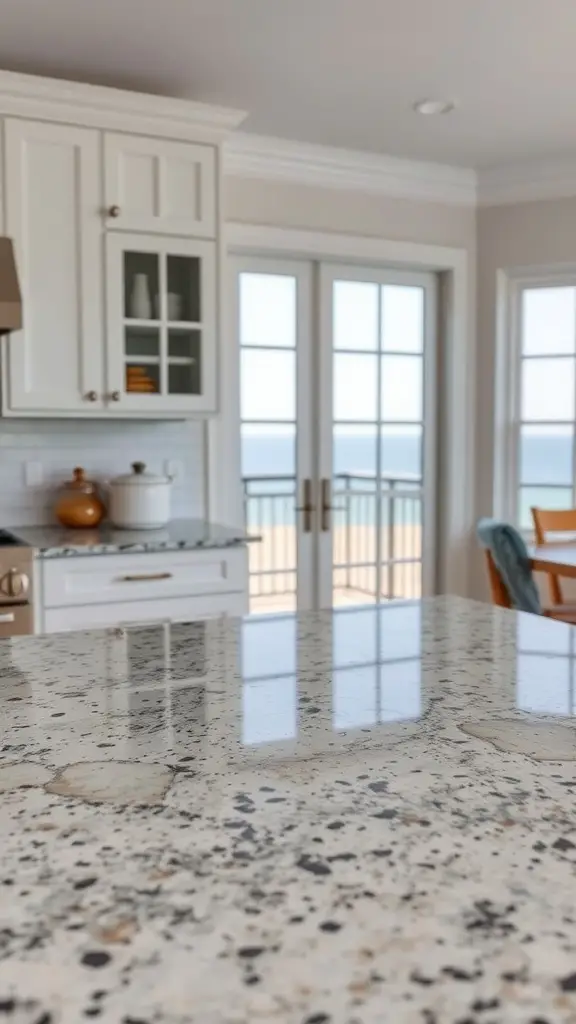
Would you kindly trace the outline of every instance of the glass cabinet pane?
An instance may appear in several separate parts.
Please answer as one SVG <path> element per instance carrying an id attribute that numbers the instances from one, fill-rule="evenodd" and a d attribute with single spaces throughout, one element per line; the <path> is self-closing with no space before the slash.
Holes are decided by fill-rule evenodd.
<path id="1" fill-rule="evenodd" d="M 172 395 L 198 395 L 201 393 L 200 372 L 200 366 L 190 361 L 187 365 L 170 363 L 168 369 L 168 393 Z"/>
<path id="2" fill-rule="evenodd" d="M 170 360 L 177 359 L 197 360 L 200 354 L 201 330 L 195 329 L 171 328 L 168 331 L 168 356 Z"/>
<path id="3" fill-rule="evenodd" d="M 125 354 L 126 358 L 125 389 L 127 393 L 148 394 L 156 394 L 160 392 L 160 366 L 161 336 L 159 327 L 146 327 L 125 325 L 124 333 L 125 337 Z"/>
<path id="4" fill-rule="evenodd" d="M 127 325 L 125 328 L 125 355 L 128 357 L 144 357 L 160 359 L 160 331 L 158 327 L 136 327 Z"/>
<path id="5" fill-rule="evenodd" d="M 124 251 L 123 256 L 123 287 L 124 317 L 123 332 L 125 392 L 133 395 L 182 396 L 201 396 L 203 384 L 202 347 L 203 342 L 202 305 L 202 260 L 200 256 L 168 253 L 164 250 L 157 252 Z"/>
<path id="6" fill-rule="evenodd" d="M 124 316 L 128 319 L 146 320 L 157 319 L 159 314 L 159 296 L 160 290 L 159 257 L 156 253 L 125 251 L 124 256 Z"/>
<path id="7" fill-rule="evenodd" d="M 166 317 L 169 322 L 181 322 L 200 323 L 202 319 L 201 300 L 201 266 L 199 257 L 168 255 L 167 260 L 167 292 Z"/>
<path id="8" fill-rule="evenodd" d="M 197 395 L 201 393 L 201 331 L 194 329 L 168 328 L 168 394 Z"/>

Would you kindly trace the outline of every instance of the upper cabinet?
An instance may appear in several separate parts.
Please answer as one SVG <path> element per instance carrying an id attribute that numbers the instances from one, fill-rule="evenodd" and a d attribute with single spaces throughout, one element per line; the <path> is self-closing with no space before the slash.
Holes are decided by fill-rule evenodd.
<path id="1" fill-rule="evenodd" d="M 199 412 L 214 410 L 216 403 L 216 248 L 213 242 L 110 232 L 106 240 L 107 347 L 107 394 L 118 410 L 145 413 L 150 409 L 158 413 Z"/>
<path id="2" fill-rule="evenodd" d="M 7 119 L 4 124 L 6 233 L 14 239 L 23 296 L 23 329 L 9 338 L 9 356 L 3 381 L 3 402 L 14 412 L 40 410 L 48 414 L 92 411 L 102 405 L 103 366 L 102 357 L 103 315 L 100 209 L 99 152 L 99 133 L 93 130 L 34 121 Z"/>
<path id="3" fill-rule="evenodd" d="M 0 144 L 5 174 L 0 176 L 0 233 L 13 237 L 23 296 L 23 328 L 0 343 L 2 416 L 70 416 L 110 418 L 180 418 L 218 413 L 219 328 L 222 323 L 222 247 L 221 147 L 226 136 L 244 117 L 240 112 L 118 90 L 41 79 L 0 71 Z"/>
<path id="4" fill-rule="evenodd" d="M 216 236 L 216 171 L 215 150 L 213 146 L 182 143 L 161 139 L 106 133 L 104 137 L 105 203 L 108 229 L 113 229 L 212 238 Z"/>

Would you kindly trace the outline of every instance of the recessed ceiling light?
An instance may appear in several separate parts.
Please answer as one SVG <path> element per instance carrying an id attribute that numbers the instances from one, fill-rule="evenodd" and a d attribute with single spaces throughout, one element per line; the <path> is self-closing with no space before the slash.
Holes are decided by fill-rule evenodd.
<path id="1" fill-rule="evenodd" d="M 414 103 L 414 110 L 418 113 L 427 116 L 444 115 L 450 113 L 455 109 L 455 105 L 452 101 L 429 99 L 425 99 Z"/>

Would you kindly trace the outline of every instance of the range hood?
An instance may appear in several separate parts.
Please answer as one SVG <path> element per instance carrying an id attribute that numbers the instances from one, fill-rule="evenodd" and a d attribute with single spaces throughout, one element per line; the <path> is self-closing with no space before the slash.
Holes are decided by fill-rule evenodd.
<path id="1" fill-rule="evenodd" d="M 19 330 L 22 326 L 22 302 L 12 240 L 6 237 L 0 237 L 0 335 L 6 334 L 12 331 Z"/>

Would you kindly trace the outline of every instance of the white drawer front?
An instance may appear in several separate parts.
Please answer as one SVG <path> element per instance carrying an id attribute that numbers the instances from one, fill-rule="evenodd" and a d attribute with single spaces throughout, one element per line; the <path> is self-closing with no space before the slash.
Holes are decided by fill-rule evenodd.
<path id="1" fill-rule="evenodd" d="M 48 633 L 105 628 L 166 621 L 177 622 L 197 621 L 216 617 L 221 615 L 236 616 L 243 615 L 247 610 L 245 594 L 239 594 L 208 595 L 189 598 L 173 598 L 169 600 L 136 601 L 113 604 L 97 604 L 85 606 L 64 607 L 45 611 L 44 617 L 44 632 Z"/>
<path id="2" fill-rule="evenodd" d="M 198 552 L 169 552 L 112 556 L 93 556 L 47 560 L 43 561 L 43 603 L 45 609 L 70 606 L 143 601 L 208 594 L 243 592 L 247 590 L 247 566 L 245 549 L 217 549 Z"/>

